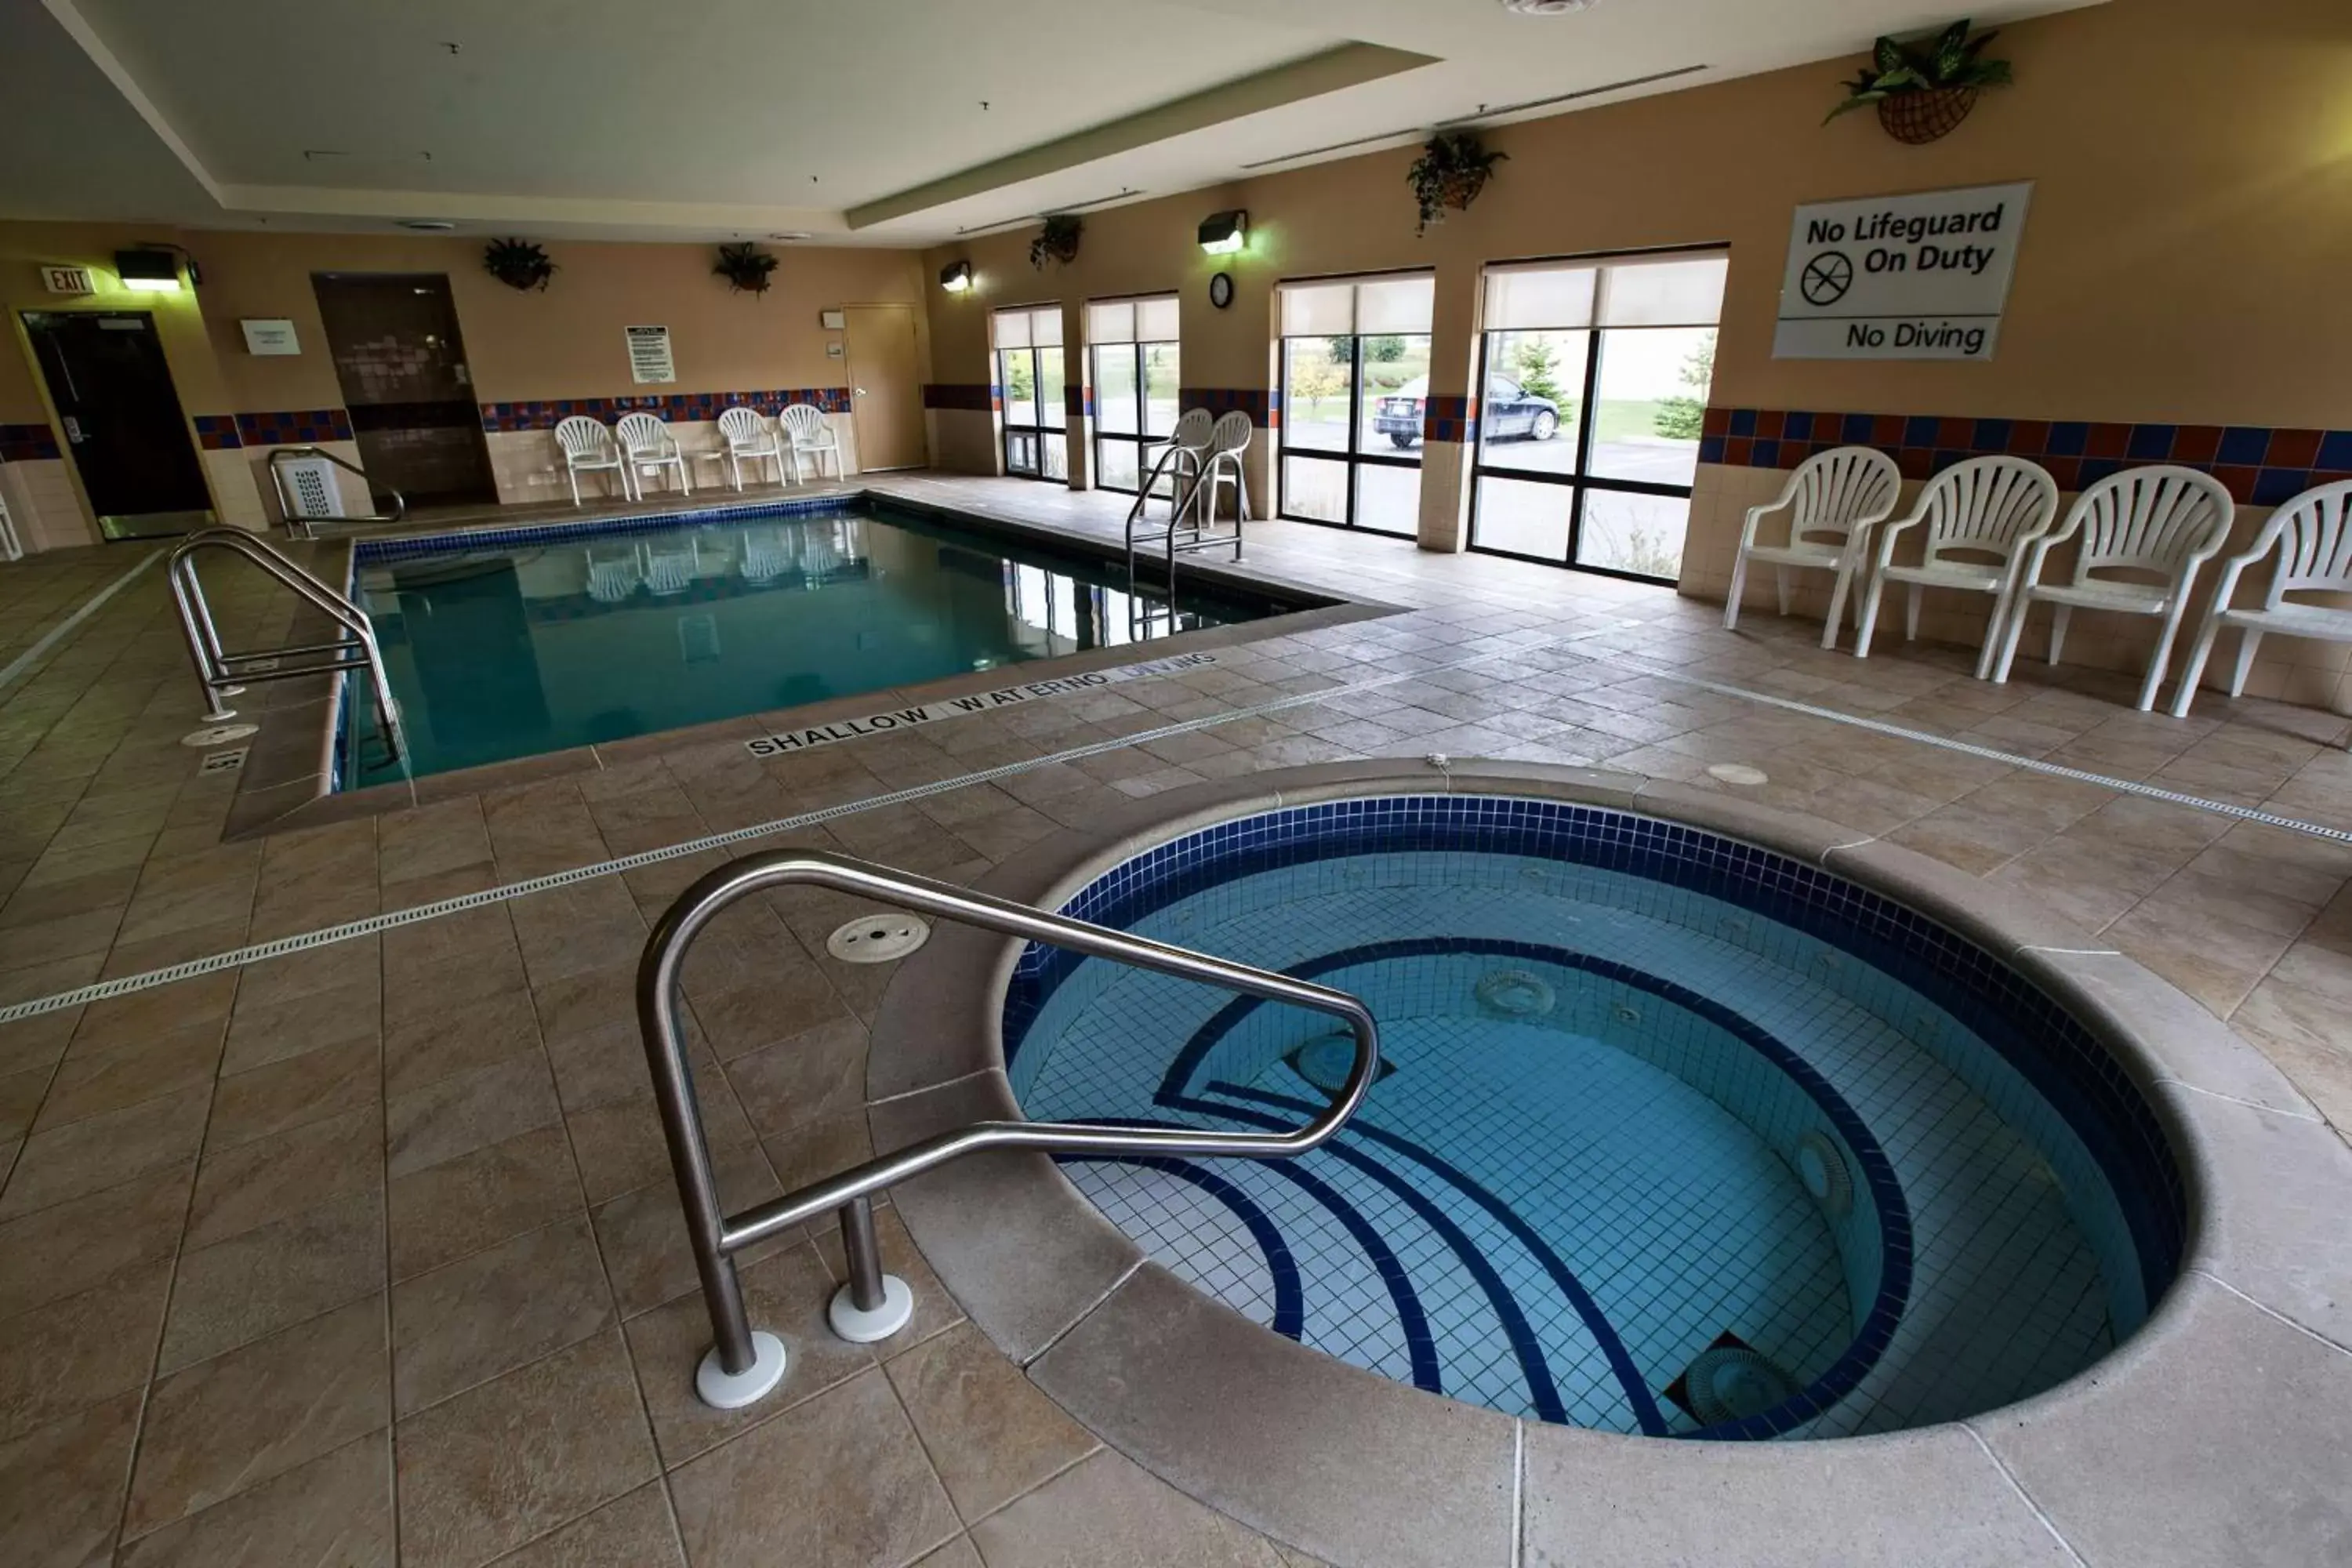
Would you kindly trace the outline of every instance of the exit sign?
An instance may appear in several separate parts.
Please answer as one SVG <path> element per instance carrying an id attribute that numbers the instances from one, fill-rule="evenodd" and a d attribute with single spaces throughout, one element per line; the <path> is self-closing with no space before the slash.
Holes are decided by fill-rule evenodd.
<path id="1" fill-rule="evenodd" d="M 88 295 L 95 292 L 90 271 L 88 268 L 76 266 L 45 265 L 41 268 L 46 289 L 52 294 L 71 295 Z"/>

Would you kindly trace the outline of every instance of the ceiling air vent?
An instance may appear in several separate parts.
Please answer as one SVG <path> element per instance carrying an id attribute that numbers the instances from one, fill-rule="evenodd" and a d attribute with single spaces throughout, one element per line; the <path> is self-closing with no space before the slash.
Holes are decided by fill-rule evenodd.
<path id="1" fill-rule="evenodd" d="M 1574 15 L 1591 8 L 1598 0 L 1500 0 L 1504 9 L 1514 14 L 1541 16 Z"/>

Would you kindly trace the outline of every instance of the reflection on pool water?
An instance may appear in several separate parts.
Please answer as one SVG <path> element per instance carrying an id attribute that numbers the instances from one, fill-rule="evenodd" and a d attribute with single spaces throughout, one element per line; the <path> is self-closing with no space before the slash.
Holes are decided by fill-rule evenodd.
<path id="1" fill-rule="evenodd" d="M 361 545 L 354 586 L 377 628 L 419 775 L 962 675 L 1277 614 L 1298 605 L 1183 584 L 1172 610 L 1163 593 L 1129 594 L 1122 567 L 1108 561 L 871 508 L 592 533 L 557 529 L 507 531 L 484 538 L 379 542 Z M 373 713 L 362 712 L 341 776 L 347 789 L 403 776 L 372 738 Z"/>
<path id="2" fill-rule="evenodd" d="M 1852 885 L 1736 842 L 1617 812 L 1461 796 L 1339 802 L 1207 828 L 1108 873 L 1068 902 L 1067 911 L 1356 993 L 1380 1020 L 1386 1068 L 1347 1131 L 1297 1162 L 1067 1161 L 1064 1172 L 1154 1258 L 1246 1315 L 1344 1360 L 1454 1397 L 1544 1419 L 1651 1436 L 1836 1436 L 1948 1420 L 2025 1397 L 2079 1372 L 2138 1326 L 2176 1268 L 2182 1224 L 2179 1178 L 2150 1114 L 2098 1045 L 2013 973 L 1953 934 Z M 1029 1116 L 1258 1129 L 1297 1124 L 1327 1100 L 1351 1057 L 1326 1018 L 1118 966 L 1030 951 L 1008 994 L 1005 1034 L 1014 1090 Z"/>

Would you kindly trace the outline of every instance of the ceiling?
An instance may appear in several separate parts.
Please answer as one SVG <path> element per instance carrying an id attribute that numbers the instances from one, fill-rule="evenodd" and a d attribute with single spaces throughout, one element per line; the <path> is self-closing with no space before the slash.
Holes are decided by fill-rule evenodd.
<path id="1" fill-rule="evenodd" d="M 1411 141 L 1436 123 L 1533 117 L 1858 51 L 1874 34 L 1939 25 L 1949 0 L 1601 0 L 1582 15 L 1527 18 L 1487 0 L 704 0 L 679 5 L 600 0 L 0 0 L 0 57 L 11 63 L 0 109 L 0 217 L 127 218 L 201 226 L 383 231 L 404 220 L 452 220 L 467 232 L 514 227 L 552 237 L 701 238 L 803 234 L 835 243 L 925 244 L 1062 209 L 1097 207 Z M 1977 8 L 1980 24 L 2084 1 L 2026 0 Z"/>

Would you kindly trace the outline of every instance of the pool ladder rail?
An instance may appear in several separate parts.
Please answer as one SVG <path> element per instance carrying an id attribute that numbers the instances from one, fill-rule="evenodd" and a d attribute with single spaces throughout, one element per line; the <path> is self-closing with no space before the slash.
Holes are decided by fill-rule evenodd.
<path id="1" fill-rule="evenodd" d="M 778 850 L 739 858 L 709 872 L 685 890 L 656 922 L 644 952 L 637 977 L 637 1010 L 660 1115 L 715 1341 L 698 1368 L 696 1389 L 703 1402 L 719 1409 L 749 1405 L 773 1391 L 785 1375 L 787 1354 L 781 1339 L 751 1326 L 733 1256 L 825 1211 L 838 1211 L 849 1277 L 831 1300 L 827 1316 L 835 1333 L 853 1342 L 877 1342 L 900 1331 L 913 1315 L 911 1289 L 882 1268 L 871 1194 L 975 1152 L 1009 1149 L 1085 1154 L 1276 1159 L 1303 1155 L 1335 1136 L 1360 1107 L 1379 1070 L 1378 1027 L 1364 1002 L 1346 993 L 857 859 L 824 852 Z M 718 914 L 741 899 L 782 886 L 814 886 L 916 912 L 1323 1013 L 1343 1021 L 1355 1038 L 1355 1058 L 1345 1082 L 1321 1115 L 1280 1133 L 981 1120 L 939 1133 L 737 1215 L 725 1214 L 685 1051 L 677 1003 L 678 980 L 691 943 Z M 977 1026 L 978 1020 L 941 1020 L 944 1026 Z"/>
<path id="2" fill-rule="evenodd" d="M 1214 452 L 1169 437 L 1140 485 L 1125 523 L 1126 563 L 1130 593 L 1140 592 L 1137 578 L 1137 546 L 1139 525 L 1148 528 L 1156 521 L 1146 516 L 1149 502 L 1157 497 L 1155 488 L 1165 476 L 1171 482 L 1170 510 L 1160 543 L 1166 560 L 1168 593 L 1172 605 L 1176 591 L 1176 566 L 1178 554 L 1230 546 L 1237 562 L 1243 551 L 1246 505 L 1242 503 L 1229 529 L 1220 527 L 1213 514 L 1217 490 L 1213 481 L 1221 463 L 1233 460 L 1231 452 Z"/>
<path id="3" fill-rule="evenodd" d="M 371 619 L 362 609 L 262 538 L 235 528 L 211 528 L 187 535 L 172 552 L 165 569 L 184 635 L 206 704 L 205 723 L 217 723 L 236 715 L 221 700 L 242 691 L 248 682 L 363 670 L 368 673 L 383 738 L 394 763 L 406 754 L 404 736 Z M 195 567 L 195 557 L 205 551 L 224 551 L 241 557 L 334 621 L 342 634 L 333 640 L 245 653 L 225 651 Z"/>
<path id="4" fill-rule="evenodd" d="M 283 461 L 325 461 L 357 477 L 367 484 L 366 472 L 356 465 L 317 445 L 279 447 L 271 452 L 267 466 L 289 536 L 304 540 L 315 539 L 315 526 L 321 523 L 364 524 L 397 524 L 406 520 L 405 498 L 397 489 L 388 489 L 394 508 L 391 513 L 352 516 L 303 514 L 289 491 L 281 467 Z"/>

